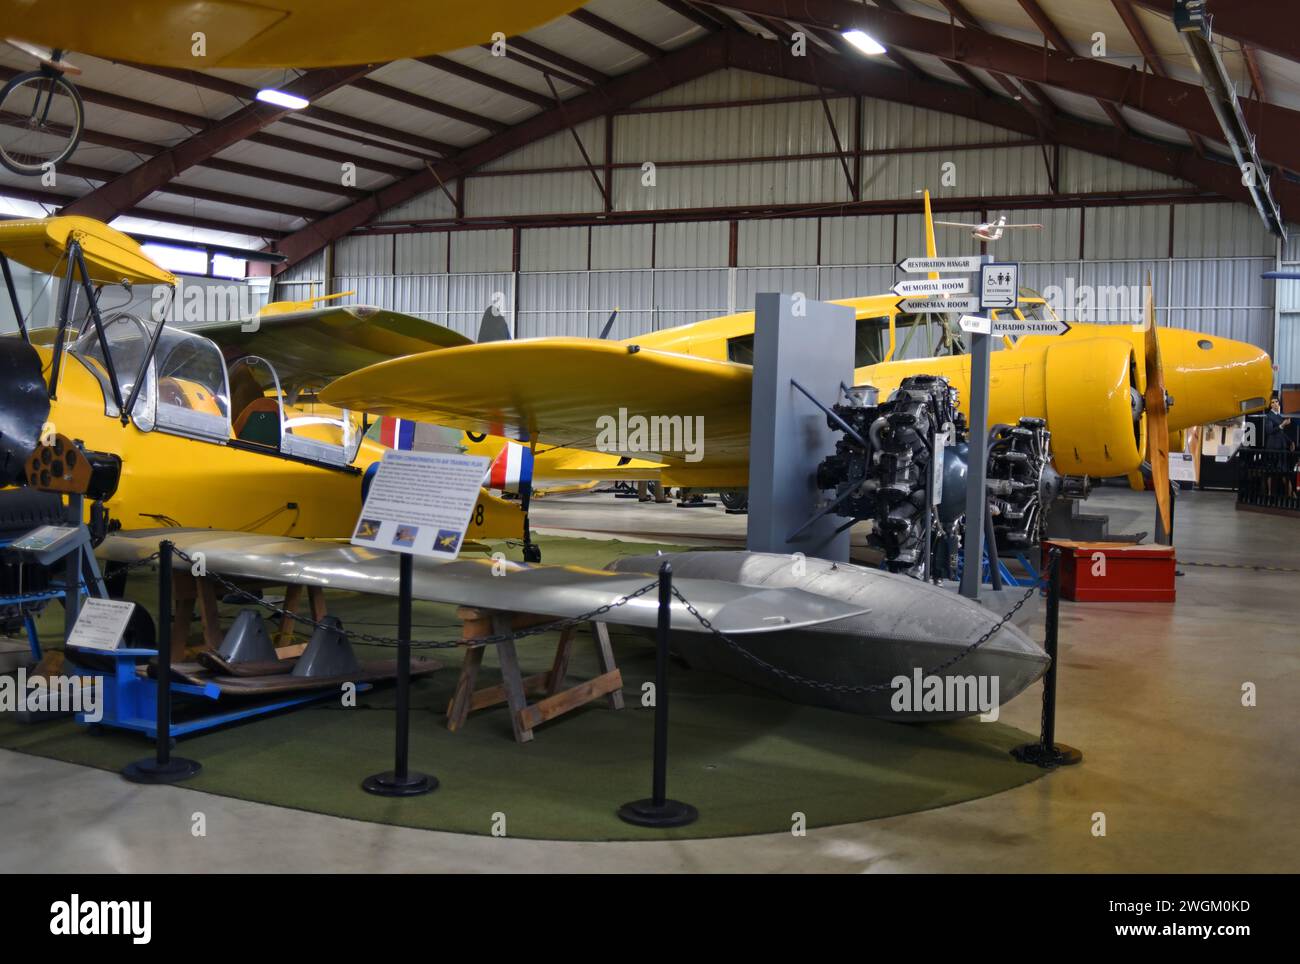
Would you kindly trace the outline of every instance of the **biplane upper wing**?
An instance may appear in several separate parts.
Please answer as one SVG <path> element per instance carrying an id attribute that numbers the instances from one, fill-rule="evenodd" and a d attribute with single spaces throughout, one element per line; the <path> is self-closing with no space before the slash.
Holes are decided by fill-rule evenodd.
<path id="1" fill-rule="evenodd" d="M 191 329 L 217 342 L 229 361 L 245 355 L 258 355 L 272 363 L 287 389 L 309 383 L 321 385 L 341 376 L 393 358 L 473 343 L 470 338 L 445 326 L 404 313 L 367 305 L 334 305 L 262 316 L 245 321 L 225 321 L 195 326 Z"/>
<path id="2" fill-rule="evenodd" d="M 700 462 L 712 467 L 745 464 L 748 456 L 752 368 L 744 365 L 586 338 L 543 338 L 470 345 L 386 361 L 342 377 L 319 394 L 327 404 L 375 414 L 407 418 L 557 446 L 652 458 L 673 466 Z M 634 435 L 641 425 L 657 427 L 657 435 Z M 700 429 L 698 458 L 691 452 L 696 436 L 684 437 Z"/>
<path id="3" fill-rule="evenodd" d="M 233 531 L 170 528 L 113 533 L 95 550 L 100 557 L 117 562 L 137 562 L 157 551 L 160 539 L 167 539 L 188 556 L 201 551 L 208 571 L 231 577 L 396 596 L 399 590 L 398 554 L 317 540 L 276 537 Z M 530 566 L 489 559 L 443 562 L 417 557 L 413 561 L 413 596 L 419 600 L 567 618 L 583 615 L 625 596 L 656 578 L 653 574 L 625 573 L 571 566 Z M 760 633 L 828 623 L 869 612 L 863 607 L 793 588 L 763 589 L 720 580 L 676 578 L 673 585 L 715 626 L 728 634 Z M 657 624 L 657 598 L 647 593 L 611 609 L 602 619 L 614 624 L 650 628 Z M 672 601 L 672 628 L 696 632 L 706 631 L 678 600 Z M 176 556 L 175 566 L 188 569 L 191 564 Z"/>

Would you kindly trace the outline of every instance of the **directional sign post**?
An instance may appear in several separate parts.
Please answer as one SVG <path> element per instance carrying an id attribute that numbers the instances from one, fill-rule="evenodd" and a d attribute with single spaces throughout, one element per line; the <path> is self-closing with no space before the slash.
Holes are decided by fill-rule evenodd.
<path id="1" fill-rule="evenodd" d="M 972 313 L 980 311 L 978 296 L 948 298 L 907 298 L 900 300 L 898 307 L 900 311 L 908 313 Z"/>
<path id="2" fill-rule="evenodd" d="M 898 282 L 891 288 L 894 294 L 905 297 L 957 295 L 965 295 L 971 291 L 970 278 L 961 278 L 916 280 L 907 280 Z"/>
<path id="3" fill-rule="evenodd" d="M 1004 337 L 1030 335 L 1046 335 L 1053 336 L 1062 335 L 1070 330 L 1070 324 L 1058 319 L 1045 319 L 1037 320 L 1002 317 L 995 318 L 970 315 L 963 315 L 960 320 L 960 326 L 963 331 L 972 333 L 989 334 L 995 337 Z"/>
<path id="4" fill-rule="evenodd" d="M 980 307 L 986 309 L 1014 309 L 1018 302 L 1018 263 L 1000 263 L 992 262 L 980 266 Z"/>
<path id="5" fill-rule="evenodd" d="M 944 271 L 974 273 L 980 271 L 981 267 L 991 259 L 986 255 L 975 255 L 973 256 L 936 257 L 908 257 L 895 266 L 900 270 L 910 273 L 923 273 Z"/>
<path id="6" fill-rule="evenodd" d="M 968 458 L 965 526 L 960 594 L 977 600 L 981 583 L 987 501 L 986 485 L 992 325 L 991 319 L 986 316 L 962 318 L 961 325 L 971 336 L 971 367 L 969 412 L 970 440 Z M 1018 304 L 1018 263 L 991 262 L 980 265 L 979 303 L 982 310 L 1012 311 Z M 990 567 L 997 563 L 991 558 Z"/>

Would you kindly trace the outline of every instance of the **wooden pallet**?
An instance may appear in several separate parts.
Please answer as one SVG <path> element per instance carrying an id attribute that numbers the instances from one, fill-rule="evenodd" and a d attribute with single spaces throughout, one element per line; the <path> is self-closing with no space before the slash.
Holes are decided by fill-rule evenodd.
<path id="1" fill-rule="evenodd" d="M 604 696 L 612 710 L 623 709 L 622 676 L 615 663 L 606 624 L 591 622 L 602 674 L 562 690 L 567 673 L 576 627 L 570 627 L 561 632 L 550 671 L 522 677 L 514 640 L 488 644 L 467 642 L 484 636 L 501 634 L 553 621 L 556 617 L 509 613 L 461 606 L 456 612 L 462 623 L 462 639 L 467 647 L 456 689 L 447 709 L 447 728 L 454 732 L 464 725 L 470 712 L 504 703 L 508 705 L 515 739 L 520 743 L 531 742 L 536 726 Z M 497 685 L 475 690 L 486 645 L 496 645 L 503 682 Z M 528 702 L 532 696 L 541 696 L 536 702 Z"/>

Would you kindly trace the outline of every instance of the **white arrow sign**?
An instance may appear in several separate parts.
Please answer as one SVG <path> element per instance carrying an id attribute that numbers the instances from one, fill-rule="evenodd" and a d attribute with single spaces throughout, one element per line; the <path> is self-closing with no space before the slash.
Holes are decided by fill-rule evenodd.
<path id="1" fill-rule="evenodd" d="M 962 317 L 959 323 L 962 330 L 973 333 L 990 334 L 997 337 L 1031 335 L 1041 335 L 1058 336 L 1070 331 L 1070 325 L 1058 319 L 1026 320 L 1012 317 L 993 319 L 987 317 L 966 315 Z"/>
<path id="2" fill-rule="evenodd" d="M 970 297 L 918 299 L 904 299 L 900 301 L 898 306 L 900 311 L 910 313 L 944 313 L 949 312 L 970 313 L 979 312 L 979 297 Z"/>
<path id="3" fill-rule="evenodd" d="M 989 256 L 975 255 L 969 256 L 935 257 L 910 257 L 898 263 L 896 268 L 909 273 L 947 271 L 973 273 L 979 271 L 982 265 L 989 260 Z"/>
<path id="4" fill-rule="evenodd" d="M 966 294 L 970 292 L 970 278 L 957 278 L 955 279 L 946 279 L 903 281 L 898 282 L 893 286 L 892 290 L 896 295 L 903 296 Z"/>

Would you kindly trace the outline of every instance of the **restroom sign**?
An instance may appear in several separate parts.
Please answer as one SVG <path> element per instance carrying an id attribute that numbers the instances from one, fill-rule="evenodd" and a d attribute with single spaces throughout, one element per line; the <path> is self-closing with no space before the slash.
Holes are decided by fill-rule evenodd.
<path id="1" fill-rule="evenodd" d="M 1018 263 L 1010 262 L 999 263 L 995 262 L 980 266 L 980 308 L 985 309 L 1014 309 L 1018 302 Z"/>

